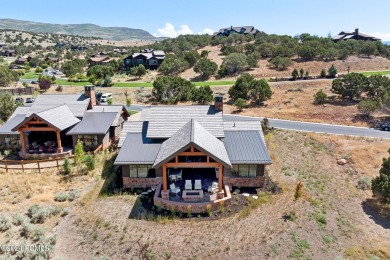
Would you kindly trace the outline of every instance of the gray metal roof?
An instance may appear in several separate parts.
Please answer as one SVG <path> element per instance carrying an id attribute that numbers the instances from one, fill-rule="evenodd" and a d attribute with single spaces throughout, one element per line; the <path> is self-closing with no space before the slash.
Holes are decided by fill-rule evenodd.
<path id="1" fill-rule="evenodd" d="M 257 130 L 257 131 L 261 130 L 261 121 L 257 120 L 258 121 L 225 121 L 223 122 L 224 126 L 224 130 L 226 131 L 231 130 L 229 131 L 248 130 Z"/>
<path id="2" fill-rule="evenodd" d="M 224 144 L 230 160 L 232 164 L 271 164 L 272 162 L 267 149 L 263 141 L 260 131 L 256 131 L 252 130 L 247 131 L 243 130 L 244 131 L 225 131 Z"/>
<path id="3" fill-rule="evenodd" d="M 67 105 L 63 105 L 40 112 L 36 113 L 31 113 L 30 115 L 26 116 L 24 120 L 11 130 L 15 131 L 24 124 L 31 120 L 34 116 L 46 122 L 57 130 L 62 131 L 76 124 L 81 121 L 76 117 L 75 117 Z"/>
<path id="4" fill-rule="evenodd" d="M 214 106 L 195 105 L 193 106 L 153 106 L 150 108 L 149 123 L 147 134 L 147 138 L 169 138 L 176 132 L 186 124 L 189 120 L 194 119 L 209 132 L 216 137 L 224 137 L 223 127 L 222 112 L 215 110 Z"/>
<path id="5" fill-rule="evenodd" d="M 161 147 L 153 167 L 158 167 L 167 161 L 171 159 L 178 153 L 187 149 L 191 146 L 193 146 L 209 155 L 210 157 L 226 166 L 231 167 L 231 164 L 227 153 L 222 141 L 221 141 L 209 132 L 201 125 L 193 119 L 192 119 L 182 127 L 168 139 L 162 143 Z"/>
<path id="6" fill-rule="evenodd" d="M 144 121 L 149 121 L 151 109 L 151 106 L 146 106 L 148 107 L 143 107 L 141 113 L 141 119 L 139 120 Z"/>
<path id="7" fill-rule="evenodd" d="M 25 115 L 13 115 L 13 117 L 9 118 L 7 121 L 7 122 L 0 126 L 0 135 L 19 135 L 19 132 L 17 131 L 12 131 L 13 128 L 23 122 L 25 118 Z"/>
<path id="8" fill-rule="evenodd" d="M 126 137 L 128 133 L 142 133 L 146 134 L 146 133 L 148 122 L 136 121 L 125 121 L 123 127 L 118 144 L 119 149 L 121 147 L 122 147 Z"/>
<path id="9" fill-rule="evenodd" d="M 15 111 L 13 113 L 8 120 L 17 115 L 22 115 L 26 116 L 26 113 L 27 115 L 30 108 L 31 107 L 26 106 L 20 106 L 18 107 L 17 107 Z"/>
<path id="10" fill-rule="evenodd" d="M 87 111 L 90 112 L 105 112 L 103 113 L 109 112 L 113 112 L 117 113 L 115 118 L 112 124 L 112 126 L 118 126 L 119 124 L 119 120 L 121 116 L 122 111 L 125 112 L 129 117 L 129 114 L 123 105 L 110 105 L 104 106 L 98 105 L 100 106 L 94 106 L 93 109 Z"/>
<path id="11" fill-rule="evenodd" d="M 151 139 L 147 139 L 145 135 L 141 133 L 128 133 L 116 159 L 114 165 L 142 164 L 153 164 L 160 149 L 161 143 L 155 140 Z"/>
<path id="12" fill-rule="evenodd" d="M 74 127 L 69 131 L 68 130 L 67 135 L 75 135 L 90 134 L 88 135 L 95 134 L 106 134 L 116 117 L 117 113 L 113 112 L 95 113 L 97 112 L 87 112 L 82 119 L 81 122 Z"/>
<path id="13" fill-rule="evenodd" d="M 86 98 L 84 94 L 41 94 L 43 95 L 38 95 L 35 101 L 31 106 L 28 115 L 57 107 L 61 105 L 67 105 L 72 112 L 76 117 L 83 117 L 84 114 L 88 107 L 90 100 L 89 98 Z"/>

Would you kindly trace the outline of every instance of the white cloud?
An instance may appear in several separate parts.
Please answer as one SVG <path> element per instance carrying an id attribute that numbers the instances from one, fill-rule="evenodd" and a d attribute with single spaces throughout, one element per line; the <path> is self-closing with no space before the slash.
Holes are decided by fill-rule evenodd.
<path id="1" fill-rule="evenodd" d="M 208 28 L 204 28 L 203 31 L 198 33 L 199 34 L 207 34 L 212 35 L 214 31 L 212 29 Z"/>
<path id="2" fill-rule="evenodd" d="M 154 36 L 159 37 L 177 37 L 178 35 L 189 34 L 193 34 L 192 30 L 190 29 L 188 25 L 182 25 L 181 24 L 180 29 L 176 30 L 174 26 L 170 23 L 166 23 L 164 27 L 162 28 L 157 29 L 158 33 L 154 34 Z"/>
<path id="3" fill-rule="evenodd" d="M 158 32 L 154 34 L 152 34 L 156 37 L 169 37 L 171 38 L 179 36 L 179 35 L 194 34 L 193 32 L 188 25 L 181 25 L 179 29 L 177 30 L 176 30 L 174 25 L 168 22 L 167 22 L 163 28 L 161 28 L 157 29 Z M 197 34 L 212 34 L 213 32 L 213 30 L 208 28 L 205 28 L 200 32 Z"/>
<path id="4" fill-rule="evenodd" d="M 390 41 L 390 33 L 384 33 L 377 32 L 373 33 L 364 33 L 368 35 L 373 36 L 382 40 L 383 41 Z"/>

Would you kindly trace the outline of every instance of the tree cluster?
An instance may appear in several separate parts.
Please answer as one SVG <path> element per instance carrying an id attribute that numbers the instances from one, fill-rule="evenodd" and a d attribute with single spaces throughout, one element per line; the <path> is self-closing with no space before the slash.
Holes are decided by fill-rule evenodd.
<path id="1" fill-rule="evenodd" d="M 270 99 L 273 93 L 268 83 L 265 79 L 256 80 L 253 76 L 247 73 L 244 73 L 238 78 L 234 85 L 230 88 L 228 92 L 230 97 L 234 100 L 241 99 L 245 100 L 250 100 L 254 101 L 256 105 L 258 105 L 267 100 Z"/>
<path id="2" fill-rule="evenodd" d="M 152 94 L 155 99 L 159 102 L 165 104 L 175 104 L 179 102 L 191 101 L 195 102 L 199 104 L 207 104 L 213 100 L 213 93 L 210 86 L 206 86 L 196 87 L 189 81 L 180 77 L 176 76 L 163 76 L 157 78 L 153 83 L 153 87 Z"/>

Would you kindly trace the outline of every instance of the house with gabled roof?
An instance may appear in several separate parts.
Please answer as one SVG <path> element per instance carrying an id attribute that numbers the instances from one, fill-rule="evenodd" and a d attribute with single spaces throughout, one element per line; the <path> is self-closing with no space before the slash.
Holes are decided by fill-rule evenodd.
<path id="1" fill-rule="evenodd" d="M 151 69 L 156 69 L 161 65 L 165 58 L 165 52 L 161 50 L 145 49 L 138 53 L 134 53 L 124 59 L 124 65 L 126 69 L 140 65 L 142 65 L 146 67 L 144 68 Z"/>
<path id="2" fill-rule="evenodd" d="M 213 33 L 213 36 L 229 36 L 233 34 L 252 35 L 255 37 L 260 32 L 259 30 L 254 28 L 254 26 L 240 26 L 234 27 L 233 26 L 229 27 L 220 29 L 218 32 Z"/>
<path id="3" fill-rule="evenodd" d="M 354 30 L 356 31 L 350 32 L 352 31 L 343 31 L 341 32 L 337 35 L 332 37 L 332 40 L 335 42 L 351 39 L 357 40 L 370 41 L 381 41 L 381 39 L 377 38 L 376 37 L 361 33 L 358 28 Z"/>
<path id="4" fill-rule="evenodd" d="M 130 115 L 126 109 L 122 105 L 104 106 L 97 106 L 94 86 L 86 86 L 83 94 L 48 94 L 38 95 L 35 101 L 30 106 L 18 107 L 11 116 L 4 124 L 0 126 L 0 149 L 15 149 L 19 150 L 19 157 L 26 159 L 36 157 L 44 158 L 53 157 L 63 157 L 72 155 L 77 140 L 81 140 L 86 151 L 92 151 L 99 147 L 104 149 L 118 142 L 124 123 Z"/>
<path id="5" fill-rule="evenodd" d="M 231 187 L 247 187 L 258 188 L 263 186 L 267 175 L 266 166 L 272 163 L 265 143 L 260 121 L 237 121 L 223 116 L 223 102 L 222 97 L 216 97 L 214 105 L 172 106 L 151 106 L 143 109 L 140 121 L 130 121 L 125 123 L 118 146 L 120 150 L 114 164 L 121 168 L 123 188 L 144 188 L 156 190 L 153 201 L 168 210 L 173 208 L 177 211 L 186 212 L 187 206 L 191 205 L 193 212 L 205 212 L 208 207 L 212 207 L 224 200 L 229 199 Z"/>

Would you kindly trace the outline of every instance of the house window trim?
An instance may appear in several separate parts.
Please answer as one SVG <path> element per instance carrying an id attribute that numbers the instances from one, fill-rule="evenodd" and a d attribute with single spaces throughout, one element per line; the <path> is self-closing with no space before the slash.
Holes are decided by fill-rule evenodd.
<path id="1" fill-rule="evenodd" d="M 123 176 L 123 177 L 135 179 L 142 178 L 149 178 L 149 172 L 152 168 L 152 165 L 148 164 L 131 164 L 130 166 L 129 164 L 128 173 L 127 171 L 126 176 Z M 147 170 L 146 176 L 139 177 L 139 168 L 143 167 L 142 168 L 146 167 L 146 172 Z M 131 168 L 134 167 L 136 168 L 136 177 L 132 176 L 131 175 Z"/>
<path id="2" fill-rule="evenodd" d="M 236 173 L 237 177 L 242 178 L 253 178 L 258 177 L 257 174 L 257 169 L 258 165 L 256 164 L 233 164 L 232 170 Z M 245 176 L 242 175 L 242 173 L 240 173 L 240 166 L 244 166 L 247 167 L 247 171 Z M 252 174 L 251 172 L 251 169 L 252 170 Z M 252 166 L 252 169 L 251 168 Z M 253 171 L 254 169 L 254 172 Z M 253 174 L 254 173 L 254 176 Z"/>

